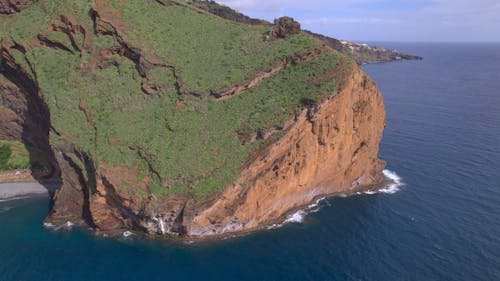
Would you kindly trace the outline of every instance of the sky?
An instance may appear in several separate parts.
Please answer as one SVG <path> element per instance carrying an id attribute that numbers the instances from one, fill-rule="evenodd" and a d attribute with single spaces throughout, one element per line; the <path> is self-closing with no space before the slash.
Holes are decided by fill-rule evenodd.
<path id="1" fill-rule="evenodd" d="M 335 0 L 216 0 L 216 2 L 229 6 L 252 17 L 271 21 L 275 18 L 286 15 L 294 18 L 299 21 L 304 29 L 341 39 L 357 41 L 397 41 L 420 42 L 500 42 L 500 0 Z"/>

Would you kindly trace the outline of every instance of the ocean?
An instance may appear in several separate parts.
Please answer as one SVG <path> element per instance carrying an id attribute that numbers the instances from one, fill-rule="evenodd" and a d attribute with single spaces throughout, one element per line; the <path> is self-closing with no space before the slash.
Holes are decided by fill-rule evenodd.
<path id="1" fill-rule="evenodd" d="M 118 240 L 95 237 L 80 229 L 52 231 L 43 228 L 42 223 L 49 210 L 49 201 L 46 197 L 0 202 L 0 281 L 27 280 L 238 280 L 500 280 L 500 44 L 378 43 L 382 45 L 425 57 L 423 61 L 402 61 L 362 66 L 376 81 L 384 96 L 387 110 L 387 125 L 381 145 L 380 157 L 388 161 L 387 174 L 404 184 L 387 188 L 382 192 L 323 200 L 312 211 L 295 213 L 281 228 L 262 231 L 243 237 L 196 245 L 180 244 L 162 241 L 142 241 L 131 237 Z"/>

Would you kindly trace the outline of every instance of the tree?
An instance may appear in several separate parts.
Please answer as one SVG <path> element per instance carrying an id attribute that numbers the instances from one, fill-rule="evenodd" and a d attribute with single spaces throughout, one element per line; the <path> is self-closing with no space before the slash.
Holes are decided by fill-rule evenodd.
<path id="1" fill-rule="evenodd" d="M 4 169 L 7 168 L 7 163 L 12 153 L 12 151 L 9 145 L 5 144 L 0 147 L 0 169 Z"/>

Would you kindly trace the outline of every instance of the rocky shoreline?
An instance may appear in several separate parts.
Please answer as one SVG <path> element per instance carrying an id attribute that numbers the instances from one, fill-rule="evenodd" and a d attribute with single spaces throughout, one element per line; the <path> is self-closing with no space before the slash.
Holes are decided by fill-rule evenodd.
<path id="1" fill-rule="evenodd" d="M 122 238 L 164 240 L 186 244 L 194 244 L 207 243 L 241 237 L 252 233 L 279 228 L 290 223 L 300 223 L 308 213 L 314 212 L 320 208 L 320 202 L 334 198 L 352 196 L 365 194 L 370 195 L 381 193 L 392 193 L 397 192 L 399 186 L 403 185 L 400 179 L 392 172 L 384 170 L 384 174 L 383 181 L 377 184 L 369 185 L 360 185 L 354 186 L 344 191 L 331 193 L 332 194 L 319 195 L 310 202 L 292 209 L 280 217 L 262 224 L 255 228 L 237 232 L 223 233 L 218 235 L 194 237 L 190 236 L 186 237 L 177 235 L 161 235 L 146 233 L 132 229 L 117 229 L 106 231 L 88 228 L 91 233 L 96 236 L 112 238 L 117 239 Z M 57 189 L 60 183 L 57 181 L 53 180 L 42 183 L 36 182 L 18 182 L 0 183 L 0 202 L 41 196 L 44 197 L 52 196 Z M 56 231 L 64 229 L 70 229 L 75 226 L 79 227 L 81 226 L 71 221 L 62 222 L 57 226 L 51 223 L 45 223 L 44 227 L 48 229 Z"/>
<path id="2" fill-rule="evenodd" d="M 292 209 L 278 218 L 269 221 L 251 229 L 208 236 L 198 236 L 161 235 L 152 233 L 146 233 L 132 229 L 117 229 L 106 231 L 88 229 L 94 234 L 99 237 L 118 239 L 130 239 L 167 241 L 172 243 L 191 244 L 211 243 L 245 236 L 250 234 L 282 227 L 290 223 L 300 223 L 308 214 L 316 211 L 320 206 L 320 202 L 324 200 L 360 195 L 364 194 L 369 195 L 380 193 L 393 193 L 391 192 L 386 192 L 388 187 L 395 185 L 399 186 L 403 185 L 400 179 L 396 179 L 389 176 L 384 172 L 383 181 L 377 184 L 369 185 L 362 185 L 354 186 L 344 191 L 336 192 L 329 194 L 319 195 L 310 202 Z M 70 221 L 66 221 L 57 226 L 47 222 L 44 226 L 55 231 L 62 229 L 67 229 L 72 227 L 76 224 Z M 294 217 L 298 215 L 300 219 Z"/>

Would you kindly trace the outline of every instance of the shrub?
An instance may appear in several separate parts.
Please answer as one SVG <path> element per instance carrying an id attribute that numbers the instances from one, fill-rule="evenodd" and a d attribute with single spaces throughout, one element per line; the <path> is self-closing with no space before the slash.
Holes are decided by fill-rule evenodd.
<path id="1" fill-rule="evenodd" d="M 8 159 L 9 161 L 11 154 L 12 156 L 12 151 L 9 145 L 5 144 L 0 147 L 0 169 L 6 169 L 8 165 Z"/>

